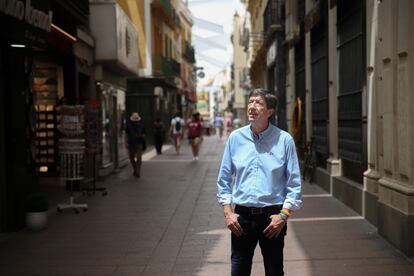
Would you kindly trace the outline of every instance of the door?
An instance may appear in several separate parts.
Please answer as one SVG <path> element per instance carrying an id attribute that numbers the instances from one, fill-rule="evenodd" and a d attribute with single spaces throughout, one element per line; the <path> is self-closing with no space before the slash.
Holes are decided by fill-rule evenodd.
<path id="1" fill-rule="evenodd" d="M 326 161 L 329 156 L 328 127 L 328 118 L 329 114 L 328 107 L 329 102 L 328 99 L 328 25 L 327 2 L 328 1 L 324 0 L 319 2 L 320 19 L 312 29 L 311 32 L 311 67 L 312 89 L 312 137 L 316 154 L 316 161 L 318 166 L 326 168 Z"/>
<path id="2" fill-rule="evenodd" d="M 366 158 L 363 153 L 365 144 L 363 126 L 363 87 L 365 83 L 365 22 L 365 14 L 364 1 L 360 0 L 352 1 L 339 1 L 337 9 L 337 41 L 338 63 L 338 129 L 339 155 L 342 160 L 343 166 L 343 175 L 360 183 L 363 181 L 363 172 L 366 167 Z"/>

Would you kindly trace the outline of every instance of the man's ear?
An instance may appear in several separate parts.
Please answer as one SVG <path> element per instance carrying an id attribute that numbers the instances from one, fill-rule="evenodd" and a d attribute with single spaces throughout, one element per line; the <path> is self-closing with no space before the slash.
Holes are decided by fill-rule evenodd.
<path id="1" fill-rule="evenodd" d="M 275 109 L 268 109 L 268 118 L 269 118 L 275 113 Z"/>

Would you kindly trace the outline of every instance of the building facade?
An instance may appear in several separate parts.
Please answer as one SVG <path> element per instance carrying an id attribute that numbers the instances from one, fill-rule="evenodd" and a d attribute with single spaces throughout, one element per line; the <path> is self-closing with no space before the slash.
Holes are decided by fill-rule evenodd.
<path id="1" fill-rule="evenodd" d="M 232 75 L 232 80 L 234 95 L 233 107 L 234 119 L 238 119 L 240 121 L 240 125 L 245 125 L 247 117 L 246 110 L 247 106 L 246 103 L 246 99 L 249 92 L 250 86 L 250 82 L 248 78 L 247 54 L 244 50 L 243 31 L 244 33 L 244 18 L 236 13 L 233 18 L 233 31 L 232 36 L 233 52 Z"/>
<path id="2" fill-rule="evenodd" d="M 285 108 L 284 127 L 278 112 L 277 125 L 290 131 L 296 140 L 299 156 L 311 145 L 315 153 L 316 165 L 315 182 L 356 211 L 377 227 L 379 233 L 408 256 L 414 256 L 413 220 L 414 216 L 414 183 L 413 174 L 414 162 L 413 111 L 410 105 L 414 104 L 412 74 L 413 28 L 408 22 L 414 11 L 414 4 L 409 1 L 373 0 L 337 1 L 317 0 L 270 1 L 247 1 L 247 10 L 250 14 L 253 36 L 258 32 L 265 34 L 263 41 L 267 39 L 265 30 L 268 7 L 274 5 L 278 7 L 272 12 L 276 17 L 284 34 L 279 36 L 282 43 L 278 42 L 277 29 L 275 39 L 270 41 L 269 47 L 260 48 L 250 61 L 250 72 L 253 87 L 263 86 L 277 94 Z M 272 45 L 276 45 L 276 66 L 263 82 L 263 71 L 259 63 L 268 65 L 272 58 Z M 280 66 L 277 62 L 278 58 L 286 60 Z M 251 44 L 249 50 L 255 51 L 255 47 Z M 286 90 L 279 94 L 280 89 Z"/>
<path id="3" fill-rule="evenodd" d="M 120 167 L 128 161 L 128 156 L 125 144 L 125 121 L 127 117 L 126 110 L 126 100 L 127 78 L 131 78 L 138 77 L 139 71 L 139 60 L 138 35 L 139 31 L 129 16 L 118 2 L 114 1 L 101 1 L 97 0 L 90 2 L 90 22 L 91 30 L 96 42 L 94 67 L 97 95 L 97 99 L 101 106 L 102 134 L 102 145 L 99 156 L 100 169 L 100 173 L 105 175 Z"/>
<path id="4" fill-rule="evenodd" d="M 149 128 L 148 137 L 152 137 L 152 125 L 157 117 L 164 121 L 164 125 L 169 125 L 172 116 L 175 112 L 188 113 L 195 107 L 194 102 L 196 100 L 194 88 L 193 68 L 194 62 L 194 50 L 191 45 L 191 34 L 192 18 L 186 4 L 179 0 L 155 0 L 153 1 L 137 1 L 138 12 L 131 10 L 133 21 L 145 22 L 145 32 L 144 43 L 145 61 L 140 62 L 140 71 L 146 73 L 136 78 L 129 78 L 127 83 L 126 106 L 126 114 L 136 111 L 141 112 L 144 123 Z"/>

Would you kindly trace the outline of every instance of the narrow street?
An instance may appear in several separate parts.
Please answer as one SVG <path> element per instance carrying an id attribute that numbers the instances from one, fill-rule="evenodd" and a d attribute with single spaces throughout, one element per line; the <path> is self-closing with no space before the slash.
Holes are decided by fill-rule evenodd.
<path id="1" fill-rule="evenodd" d="M 48 228 L 35 234 L 26 230 L 0 237 L 0 276 L 57 275 L 109 275 L 113 276 L 130 275 L 178 275 L 230 275 L 230 235 L 225 226 L 221 209 L 216 200 L 216 178 L 224 142 L 215 137 L 207 137 L 202 146 L 200 161 L 192 162 L 189 146 L 184 143 L 181 155 L 176 155 L 171 147 L 162 155 L 156 156 L 150 151 L 146 153 L 140 180 L 134 177 L 129 166 L 98 184 L 108 187 L 108 195 L 104 197 L 99 194 L 81 197 L 76 201 L 88 203 L 88 212 L 77 214 L 68 210 L 61 214 L 56 214 L 56 209 L 51 207 Z M 414 266 L 408 259 L 398 252 L 376 233 L 376 229 L 360 216 L 315 185 L 304 184 L 304 208 L 296 213 L 289 223 L 285 249 L 285 272 L 289 275 L 414 275 Z M 259 249 L 257 249 L 252 275 L 265 275 Z"/>

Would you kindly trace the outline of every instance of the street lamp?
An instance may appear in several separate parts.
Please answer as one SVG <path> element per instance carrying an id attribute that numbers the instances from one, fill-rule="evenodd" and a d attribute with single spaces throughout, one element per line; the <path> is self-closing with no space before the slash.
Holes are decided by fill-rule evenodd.
<path id="1" fill-rule="evenodd" d="M 201 70 L 204 70 L 204 67 L 200 66 L 200 67 L 195 66 L 194 68 L 193 66 L 193 70 L 196 75 L 197 73 L 197 75 L 199 78 L 203 78 L 205 77 L 205 73 Z M 197 72 L 199 69 L 200 71 L 198 74 Z"/>

